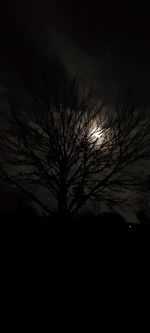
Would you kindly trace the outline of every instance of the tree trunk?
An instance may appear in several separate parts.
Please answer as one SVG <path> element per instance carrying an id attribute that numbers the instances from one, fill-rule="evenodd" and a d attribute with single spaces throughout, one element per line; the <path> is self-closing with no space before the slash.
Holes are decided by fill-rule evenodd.
<path id="1" fill-rule="evenodd" d="M 58 201 L 57 214 L 59 217 L 64 219 L 67 218 L 68 214 L 67 203 L 67 195 L 66 178 L 65 169 L 63 169 L 61 170 L 60 179 L 60 189 L 58 197 Z"/>

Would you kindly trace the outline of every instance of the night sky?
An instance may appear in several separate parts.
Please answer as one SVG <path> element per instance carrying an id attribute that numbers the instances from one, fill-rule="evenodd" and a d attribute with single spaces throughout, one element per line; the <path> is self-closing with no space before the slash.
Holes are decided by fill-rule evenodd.
<path id="1" fill-rule="evenodd" d="M 0 92 L 10 87 L 17 91 L 23 86 L 33 86 L 38 84 L 43 76 L 51 77 L 51 71 L 56 71 L 58 76 L 66 71 L 68 76 L 78 75 L 84 82 L 94 85 L 95 91 L 102 94 L 108 102 L 113 102 L 118 90 L 128 88 L 134 88 L 136 95 L 141 99 L 149 106 L 150 102 L 150 96 L 149 92 L 150 82 L 150 25 L 148 5 L 143 1 L 139 4 L 134 4 L 131 0 L 121 1 L 109 1 L 61 0 L 53 1 L 44 0 L 7 0 L 1 1 L 0 8 Z"/>
<path id="2" fill-rule="evenodd" d="M 129 1 L 99 1 L 59 0 L 55 1 L 41 0 L 14 0 L 13 2 L 9 0 L 4 0 L 5 5 L 1 4 L 0 21 L 1 58 L 3 58 L 3 62 L 7 63 L 6 68 L 11 66 L 12 70 L 21 74 L 21 78 L 27 75 L 32 76 L 37 78 L 37 68 L 47 66 L 57 58 L 68 72 L 70 76 L 76 74 L 86 81 L 92 82 L 97 90 L 111 100 L 119 88 L 132 87 L 136 90 L 138 97 L 140 97 L 149 105 L 150 68 L 150 42 L 149 33 L 150 29 L 149 14 L 148 8 L 144 2 L 139 5 Z"/>

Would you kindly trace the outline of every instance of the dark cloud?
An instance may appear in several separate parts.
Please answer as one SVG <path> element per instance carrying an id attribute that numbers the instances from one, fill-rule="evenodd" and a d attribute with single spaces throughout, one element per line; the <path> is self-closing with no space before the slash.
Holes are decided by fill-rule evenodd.
<path id="1" fill-rule="evenodd" d="M 138 96 L 141 96 L 149 104 L 150 68 L 150 43 L 149 32 L 150 28 L 149 17 L 149 12 L 144 2 L 140 5 L 131 3 L 131 1 L 109 1 L 61 0 L 54 1 L 42 0 L 14 0 L 13 2 L 9 0 L 5 0 L 5 15 L 7 13 L 7 21 L 2 13 L 1 30 L 5 27 L 6 31 L 3 35 L 3 44 L 1 41 L 1 49 L 5 49 L 10 61 L 23 68 L 22 63 L 24 64 L 24 72 L 28 72 L 27 68 L 37 68 L 39 63 L 51 63 L 53 58 L 57 56 L 70 75 L 74 74 L 78 74 L 85 80 L 94 82 L 96 88 L 109 98 L 115 94 L 118 87 L 126 87 L 130 86 L 135 88 Z M 12 30 L 12 21 L 16 29 Z M 38 58 L 37 63 L 36 67 L 36 58 Z"/>

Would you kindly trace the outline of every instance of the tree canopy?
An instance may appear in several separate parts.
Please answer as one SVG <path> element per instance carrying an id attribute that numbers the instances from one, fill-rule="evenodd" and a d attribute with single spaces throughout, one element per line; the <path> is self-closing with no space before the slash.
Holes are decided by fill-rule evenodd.
<path id="1" fill-rule="evenodd" d="M 137 162 L 150 158 L 150 122 L 142 106 L 134 101 L 130 92 L 123 96 L 119 97 L 113 110 L 106 106 L 100 98 L 94 97 L 92 90 L 86 91 L 80 87 L 79 89 L 74 80 L 73 84 L 61 90 L 61 96 L 56 94 L 55 98 L 50 96 L 43 100 L 30 96 L 27 103 L 10 102 L 6 99 L 1 101 L 0 108 L 0 148 L 1 152 L 0 173 L 1 179 L 12 184 L 30 196 L 47 214 L 56 213 L 63 215 L 72 215 L 77 213 L 82 207 L 90 202 L 103 201 L 113 204 L 121 200 L 121 193 L 124 189 L 133 188 L 140 184 L 133 169 Z M 41 194 L 43 190 L 46 194 L 46 200 Z"/>

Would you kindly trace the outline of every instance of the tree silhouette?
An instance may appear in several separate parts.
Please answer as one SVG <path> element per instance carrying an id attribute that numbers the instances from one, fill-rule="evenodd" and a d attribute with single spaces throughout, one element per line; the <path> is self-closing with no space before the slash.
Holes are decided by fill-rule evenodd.
<path id="1" fill-rule="evenodd" d="M 90 202 L 103 201 L 113 204 L 122 199 L 122 191 L 140 184 L 136 176 L 136 163 L 141 160 L 148 159 L 150 155 L 150 123 L 141 105 L 135 103 L 130 92 L 123 97 L 119 98 L 113 111 L 104 105 L 101 99 L 93 97 L 91 89 L 87 92 L 83 89 L 78 89 L 75 81 L 66 90 L 64 86 L 59 95 L 54 98 L 49 97 L 43 101 L 39 99 L 30 97 L 30 103 L 23 105 L 15 103 L 10 103 L 6 100 L 1 102 L 0 117 L 0 147 L 1 151 L 0 174 L 1 179 L 14 185 L 28 195 L 48 214 L 55 213 L 65 216 L 76 214 L 81 208 Z M 42 194 L 44 190 L 46 194 L 46 202 Z"/>

